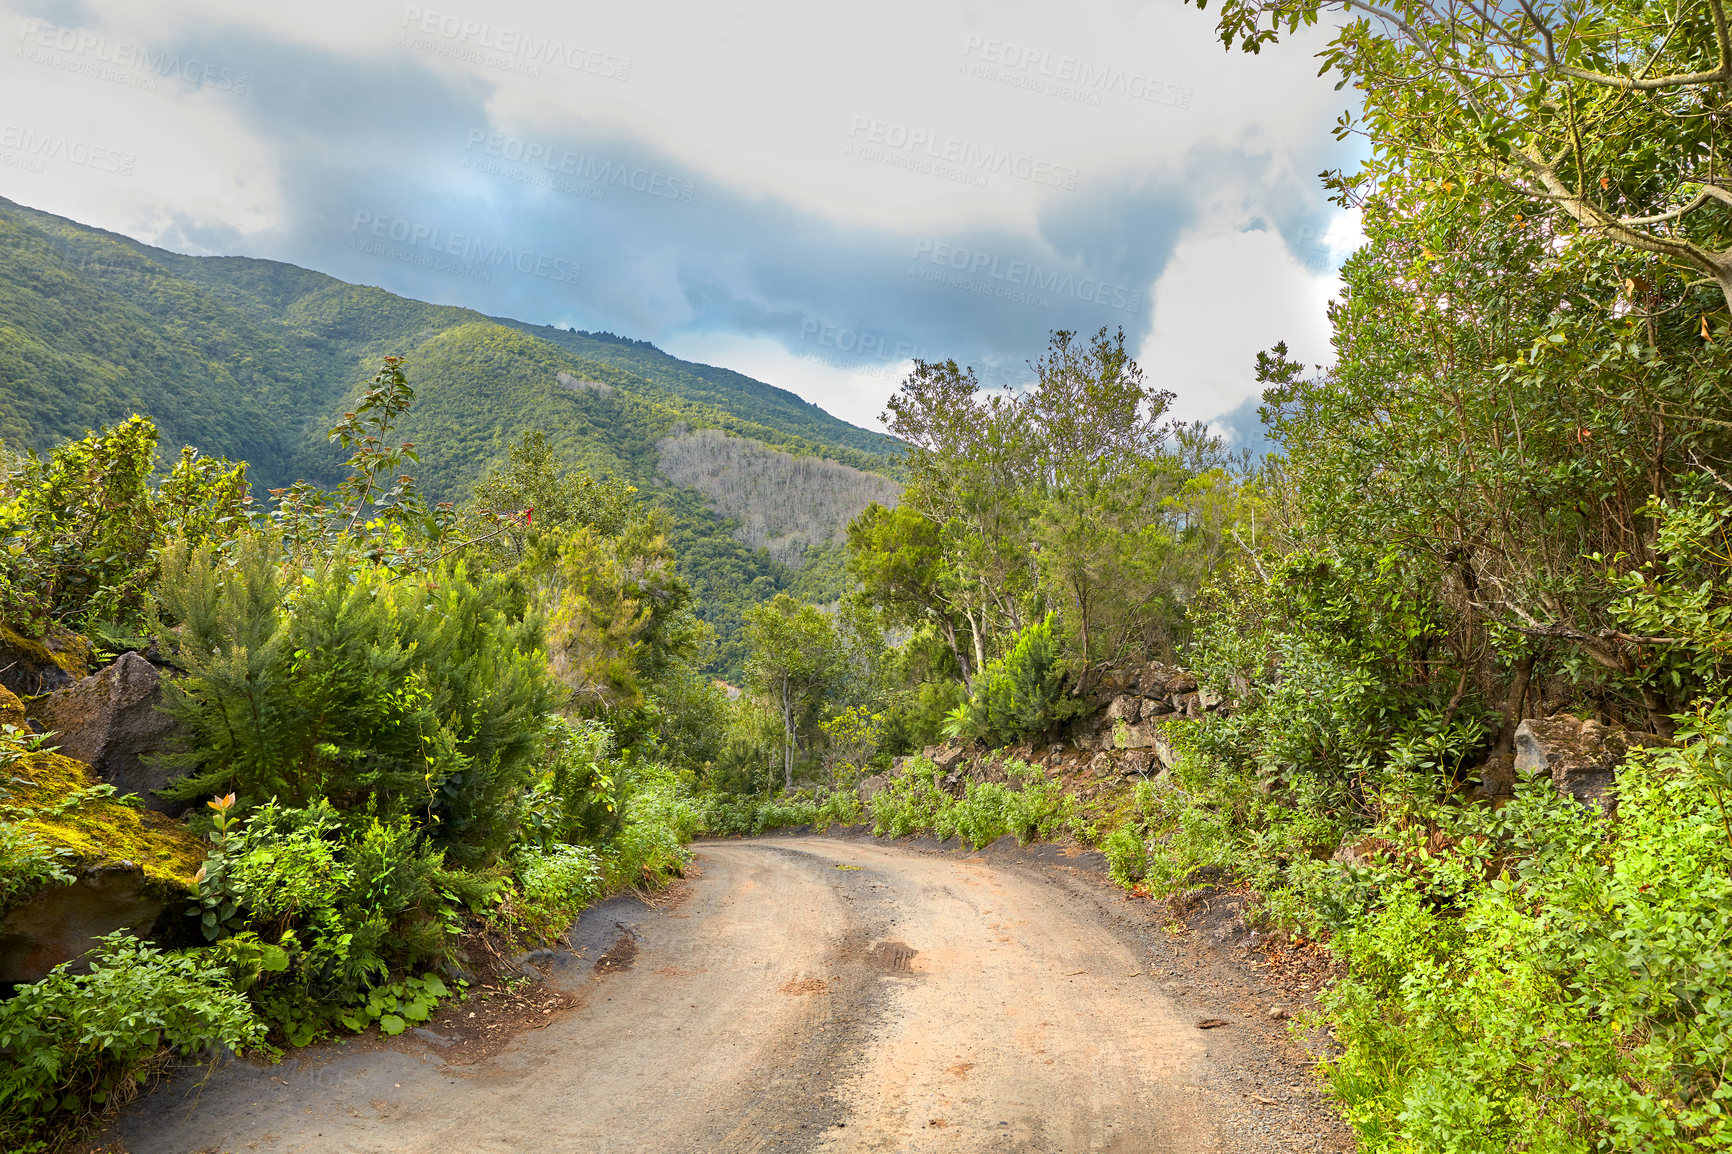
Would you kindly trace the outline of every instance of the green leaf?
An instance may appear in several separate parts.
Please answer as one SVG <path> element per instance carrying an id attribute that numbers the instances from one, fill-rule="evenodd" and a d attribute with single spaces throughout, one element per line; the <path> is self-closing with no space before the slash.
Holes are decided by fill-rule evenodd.
<path id="1" fill-rule="evenodd" d="M 388 1014 L 380 1019 L 380 1030 L 385 1034 L 393 1036 L 401 1034 L 407 1028 L 407 1024 L 403 1018 L 393 1014 Z"/>

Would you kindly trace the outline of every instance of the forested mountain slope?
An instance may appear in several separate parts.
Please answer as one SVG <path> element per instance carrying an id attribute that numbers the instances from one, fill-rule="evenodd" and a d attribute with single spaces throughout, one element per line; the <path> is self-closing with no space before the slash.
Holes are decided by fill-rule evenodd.
<path id="1" fill-rule="evenodd" d="M 664 507 L 684 568 L 722 645 L 717 669 L 731 673 L 739 661 L 738 616 L 744 606 L 782 590 L 825 601 L 839 592 L 827 542 L 851 514 L 829 493 L 821 504 L 838 523 L 808 536 L 817 544 L 812 566 L 796 551 L 771 556 L 744 526 L 765 520 L 764 512 L 734 502 L 720 512 L 708 495 L 658 477 L 659 444 L 677 428 L 719 430 L 750 441 L 754 456 L 825 458 L 852 472 L 893 476 L 901 466 L 898 441 L 840 421 L 791 393 L 727 370 L 681 361 L 644 342 L 491 318 L 469 309 L 426 304 L 280 262 L 177 254 L 0 199 L 0 440 L 38 451 L 138 411 L 157 421 L 168 453 L 185 444 L 251 463 L 256 484 L 277 487 L 299 478 L 333 481 L 338 455 L 324 436 L 386 355 L 402 355 L 418 397 L 400 430 L 422 453 L 418 480 L 433 499 L 460 501 L 524 432 L 537 428 L 573 464 L 631 481 Z M 790 461 L 781 474 L 831 479 L 836 470 L 794 468 Z M 859 490 L 895 489 L 874 480 Z"/>

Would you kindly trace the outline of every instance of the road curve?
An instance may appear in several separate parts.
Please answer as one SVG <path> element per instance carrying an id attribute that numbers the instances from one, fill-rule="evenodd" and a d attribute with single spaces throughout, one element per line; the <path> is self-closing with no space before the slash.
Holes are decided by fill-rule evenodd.
<path id="1" fill-rule="evenodd" d="M 232 1063 L 194 1092 L 178 1084 L 136 1103 L 102 1139 L 102 1149 L 147 1154 L 234 1151 L 452 1152 L 939 1151 L 1121 1152 L 1131 1154 L 1240 1149 L 1196 1092 L 1208 1063 L 1203 1034 L 1144 976 L 1148 954 L 1134 937 L 1032 870 L 981 858 L 921 853 L 871 842 L 804 838 L 706 843 L 698 847 L 697 875 L 684 902 L 664 912 L 640 907 L 604 934 L 629 934 L 636 950 L 628 968 L 591 966 L 600 949 L 552 976 L 582 999 L 579 1007 L 469 1067 L 445 1066 L 435 1044 L 353 1053 L 329 1046 L 274 1068 Z"/>

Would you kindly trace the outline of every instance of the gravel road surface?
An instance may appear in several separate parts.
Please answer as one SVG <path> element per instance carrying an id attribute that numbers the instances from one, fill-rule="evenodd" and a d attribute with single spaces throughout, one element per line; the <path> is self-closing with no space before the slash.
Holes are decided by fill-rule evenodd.
<path id="1" fill-rule="evenodd" d="M 473 1060 L 435 1027 L 384 1045 L 315 1046 L 274 1067 L 235 1061 L 198 1084 L 186 1076 L 135 1103 L 92 1148 L 131 1154 L 306 1151 L 381 1152 L 1006 1152 L 1182 1154 L 1198 1151 L 1337 1149 L 1291 1058 L 1270 1059 L 1269 1032 L 1197 1027 L 1225 993 L 1161 980 L 1177 974 L 1153 931 L 1113 912 L 1107 898 L 1008 857 L 935 853 L 866 840 L 802 837 L 702 843 L 682 900 L 656 907 L 617 900 L 586 914 L 573 936 L 576 950 L 547 959 L 547 981 L 571 996 L 567 1005 Z"/>

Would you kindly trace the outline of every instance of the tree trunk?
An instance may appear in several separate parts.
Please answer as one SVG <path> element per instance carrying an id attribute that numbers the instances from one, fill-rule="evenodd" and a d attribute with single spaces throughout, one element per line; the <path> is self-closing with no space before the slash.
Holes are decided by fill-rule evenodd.
<path id="1" fill-rule="evenodd" d="M 985 616 L 984 609 L 981 614 L 981 623 L 976 623 L 973 610 L 965 609 L 965 614 L 970 624 L 977 671 L 983 670 L 986 663 L 984 656 L 984 644 L 982 632 Z"/>
<path id="2" fill-rule="evenodd" d="M 1520 722 L 1534 663 L 1532 656 L 1524 656 L 1517 661 L 1512 682 L 1503 712 L 1501 729 L 1496 742 L 1481 771 L 1481 788 L 1486 796 L 1506 796 L 1512 793 L 1515 784 L 1514 759 L 1514 733 Z"/>
<path id="3" fill-rule="evenodd" d="M 939 619 L 942 632 L 958 664 L 966 691 L 972 696 L 972 675 L 967 658 L 958 645 L 955 628 L 948 618 L 941 615 Z"/>
<path id="4" fill-rule="evenodd" d="M 792 792 L 792 774 L 794 755 L 794 732 L 792 698 L 788 685 L 784 680 L 783 695 L 784 730 L 785 734 L 784 751 L 785 792 Z"/>

